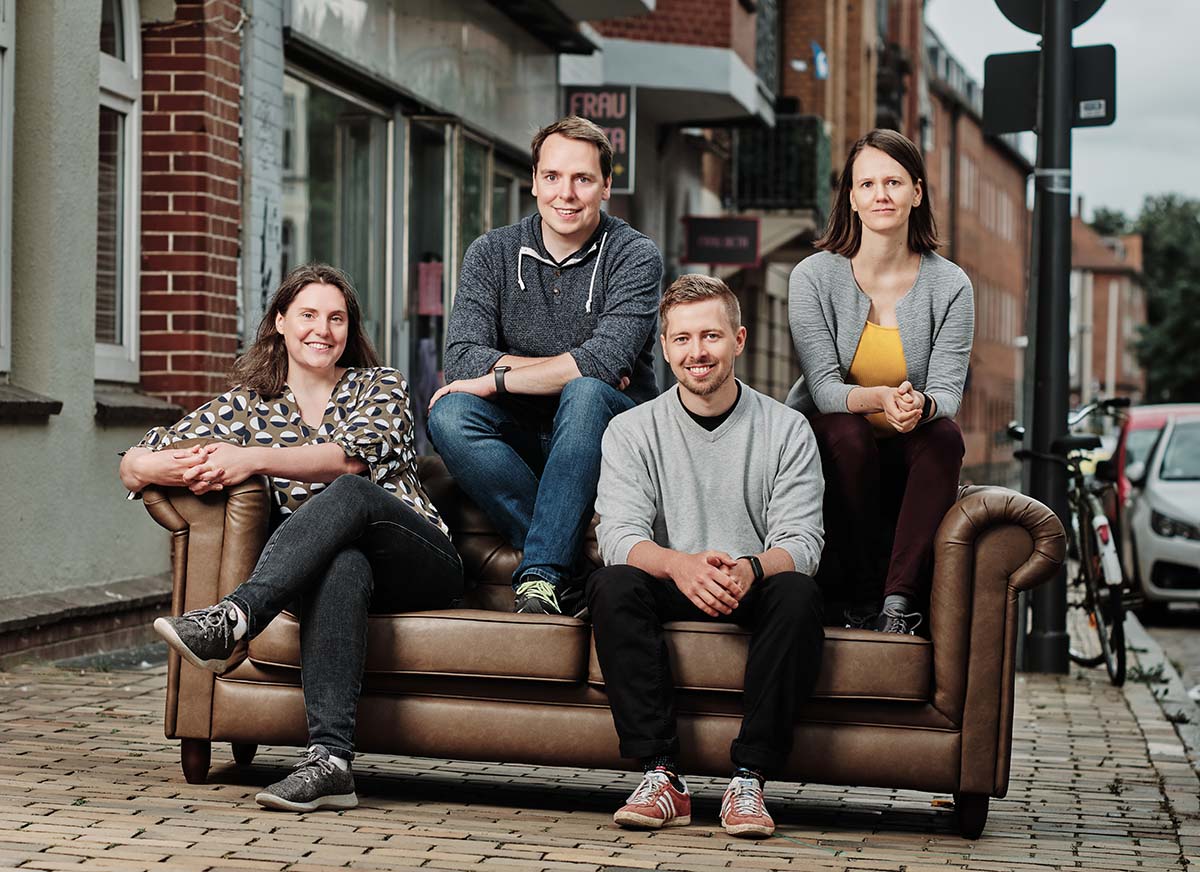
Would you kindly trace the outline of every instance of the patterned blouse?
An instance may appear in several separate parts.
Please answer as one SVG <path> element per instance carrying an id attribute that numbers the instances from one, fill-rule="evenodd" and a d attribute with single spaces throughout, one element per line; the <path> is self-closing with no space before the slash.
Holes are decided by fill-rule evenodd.
<path id="1" fill-rule="evenodd" d="M 189 438 L 210 437 L 237 445 L 279 447 L 336 442 L 349 457 L 359 459 L 369 466 L 365 476 L 395 495 L 449 536 L 449 530 L 417 477 L 413 419 L 408 396 L 408 384 L 396 369 L 382 368 L 347 369 L 334 388 L 320 425 L 314 428 L 304 422 L 294 394 L 287 386 L 283 395 L 269 401 L 253 390 L 238 385 L 192 412 L 171 427 L 151 428 L 137 446 L 157 451 Z M 290 514 L 327 485 L 271 477 L 273 498 L 282 515 Z"/>

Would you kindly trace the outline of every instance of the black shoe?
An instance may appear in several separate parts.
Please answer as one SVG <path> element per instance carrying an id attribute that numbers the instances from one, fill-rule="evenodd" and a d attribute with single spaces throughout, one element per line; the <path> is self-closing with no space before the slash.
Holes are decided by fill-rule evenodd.
<path id="1" fill-rule="evenodd" d="M 589 617 L 589 612 L 585 597 L 584 589 L 580 586 L 570 585 L 556 591 L 558 603 L 562 614 L 586 621 Z"/>
<path id="2" fill-rule="evenodd" d="M 875 625 L 875 629 L 881 632 L 888 633 L 915 635 L 915 631 L 924 618 L 919 612 L 906 613 L 894 607 L 885 606 L 879 616 Z"/>
<path id="3" fill-rule="evenodd" d="M 843 611 L 844 627 L 854 629 L 874 629 L 880 615 L 879 606 L 872 604 L 850 606 Z"/>
<path id="4" fill-rule="evenodd" d="M 517 587 L 515 593 L 514 612 L 520 614 L 534 614 L 561 615 L 562 611 L 559 605 L 556 593 L 555 586 L 544 580 L 533 576 L 527 576 Z"/>
<path id="5" fill-rule="evenodd" d="M 231 602 L 223 601 L 216 605 L 187 612 L 177 617 L 160 617 L 154 621 L 153 628 L 173 649 L 194 666 L 220 674 L 227 670 L 237 643 L 233 633 L 238 621 L 237 612 Z"/>
<path id="6" fill-rule="evenodd" d="M 305 757 L 286 778 L 266 788 L 255 796 L 255 800 L 264 807 L 283 811 L 308 812 L 324 808 L 333 809 L 351 809 L 358 805 L 352 772 L 348 769 L 344 770 L 330 759 L 330 752 L 323 745 L 313 745 L 307 749 Z"/>

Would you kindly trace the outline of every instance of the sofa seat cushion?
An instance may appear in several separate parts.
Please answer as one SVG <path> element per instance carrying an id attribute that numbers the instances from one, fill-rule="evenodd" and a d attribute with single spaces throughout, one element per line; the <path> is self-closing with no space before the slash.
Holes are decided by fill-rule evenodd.
<path id="1" fill-rule="evenodd" d="M 445 675 L 557 682 L 581 682 L 585 679 L 590 634 L 588 625 L 574 618 L 561 616 L 517 615 L 507 612 L 453 609 L 369 616 L 366 673 Z M 258 664 L 300 668 L 299 621 L 287 611 L 273 620 L 266 630 L 249 644 L 249 658 Z"/>
<path id="2" fill-rule="evenodd" d="M 932 647 L 928 640 L 918 637 L 827 627 L 820 673 L 813 694 L 814 698 L 924 702 L 931 699 Z M 669 622 L 664 627 L 675 685 L 681 689 L 741 693 L 750 638 L 749 632 L 735 625 L 703 622 Z M 590 651 L 588 681 L 602 687 L 604 682 L 593 645 Z"/>

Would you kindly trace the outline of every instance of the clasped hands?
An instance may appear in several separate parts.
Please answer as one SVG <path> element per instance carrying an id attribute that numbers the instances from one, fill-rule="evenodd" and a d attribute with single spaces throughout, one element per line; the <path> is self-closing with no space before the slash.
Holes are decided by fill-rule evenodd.
<path id="1" fill-rule="evenodd" d="M 256 473 L 251 460 L 251 449 L 222 442 L 213 442 L 178 450 L 165 449 L 157 453 L 159 462 L 167 465 L 169 472 L 178 477 L 179 483 L 198 495 L 223 489 L 240 483 Z"/>
<path id="2" fill-rule="evenodd" d="M 711 617 L 731 614 L 749 590 L 754 581 L 754 572 L 748 561 L 736 559 L 723 551 L 707 550 L 696 554 L 679 554 L 669 576 L 680 591 L 698 608 Z"/>
<path id="3" fill-rule="evenodd" d="M 883 407 L 882 411 L 888 423 L 898 432 L 907 433 L 914 429 L 921 419 L 925 398 L 921 392 L 914 389 L 909 381 L 905 380 L 897 387 L 881 386 L 876 389 Z"/>

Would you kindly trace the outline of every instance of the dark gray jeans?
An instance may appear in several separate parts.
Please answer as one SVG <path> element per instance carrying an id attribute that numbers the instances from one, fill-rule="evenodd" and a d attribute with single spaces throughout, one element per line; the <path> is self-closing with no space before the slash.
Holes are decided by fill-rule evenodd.
<path id="1" fill-rule="evenodd" d="M 247 614 L 250 639 L 259 634 L 285 607 L 295 611 L 300 620 L 301 673 L 310 744 L 321 744 L 337 755 L 352 758 L 356 712 L 365 660 L 368 613 L 393 613 L 444 608 L 463 593 L 462 563 L 446 535 L 400 499 L 362 476 L 342 475 L 280 524 L 268 541 L 251 576 L 227 597 Z"/>

